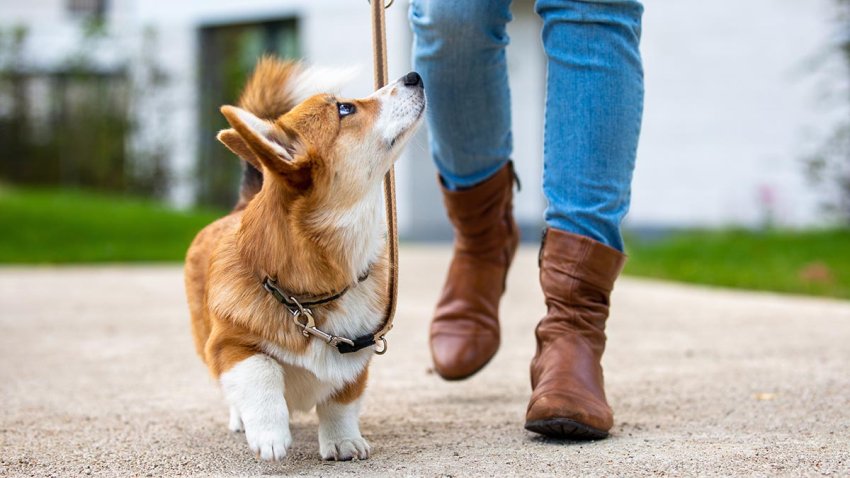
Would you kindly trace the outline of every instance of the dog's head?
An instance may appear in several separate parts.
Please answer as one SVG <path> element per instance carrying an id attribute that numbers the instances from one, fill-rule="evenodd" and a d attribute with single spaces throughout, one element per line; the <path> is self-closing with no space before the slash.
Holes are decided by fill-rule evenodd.
<path id="1" fill-rule="evenodd" d="M 221 110 L 233 129 L 223 131 L 218 138 L 264 173 L 264 183 L 271 181 L 288 195 L 311 197 L 320 202 L 329 201 L 338 204 L 354 204 L 379 183 L 400 153 L 403 146 L 421 122 L 425 105 L 424 88 L 420 76 L 412 72 L 362 99 L 348 99 L 322 93 L 308 98 L 274 121 L 264 120 L 245 110 L 225 105 Z"/>

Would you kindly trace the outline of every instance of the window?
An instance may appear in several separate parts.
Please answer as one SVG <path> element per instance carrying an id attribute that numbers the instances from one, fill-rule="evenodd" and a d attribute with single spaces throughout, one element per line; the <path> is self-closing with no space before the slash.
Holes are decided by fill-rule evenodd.
<path id="1" fill-rule="evenodd" d="M 68 12 L 74 15 L 84 17 L 103 18 L 106 12 L 107 5 L 106 4 L 107 0 L 67 0 L 67 8 Z"/>
<path id="2" fill-rule="evenodd" d="M 226 208 L 232 207 L 238 194 L 240 171 L 240 161 L 215 139 L 219 130 L 229 127 L 218 109 L 225 104 L 235 105 L 247 78 L 262 55 L 270 53 L 282 58 L 295 59 L 300 56 L 297 38 L 297 25 L 294 19 L 254 23 L 216 26 L 202 28 L 200 32 L 199 85 L 199 129 L 200 133 L 196 177 L 198 181 L 198 190 L 197 202 L 205 205 Z"/>

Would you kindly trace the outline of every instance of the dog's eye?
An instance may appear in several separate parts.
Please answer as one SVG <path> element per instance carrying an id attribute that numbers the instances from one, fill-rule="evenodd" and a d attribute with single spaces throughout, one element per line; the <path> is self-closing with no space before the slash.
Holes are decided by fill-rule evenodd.
<path id="1" fill-rule="evenodd" d="M 338 109 L 339 117 L 341 118 L 355 113 L 356 109 L 354 105 L 350 103 L 338 103 Z"/>

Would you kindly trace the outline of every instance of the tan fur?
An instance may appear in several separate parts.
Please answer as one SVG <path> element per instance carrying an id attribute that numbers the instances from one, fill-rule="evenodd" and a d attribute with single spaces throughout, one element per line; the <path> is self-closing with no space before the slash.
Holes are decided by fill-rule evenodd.
<path id="1" fill-rule="evenodd" d="M 389 270 L 380 182 L 421 120 L 426 103 L 421 83 L 399 79 L 364 99 L 341 99 L 329 94 L 318 94 L 296 104 L 295 95 L 304 95 L 309 83 L 290 84 L 310 77 L 300 65 L 264 58 L 258 65 L 240 100 L 240 107 L 224 106 L 220 110 L 232 127 L 219 133 L 218 140 L 254 168 L 245 169 L 239 203 L 231 213 L 204 228 L 191 244 L 186 258 L 185 283 L 196 350 L 220 383 L 231 407 L 231 430 L 244 426 L 249 447 L 265 459 L 280 459 L 291 442 L 287 410 L 308 410 L 315 406 L 320 416 L 320 454 L 327 459 L 368 458 L 369 448 L 358 429 L 358 401 L 366 387 L 371 348 L 345 354 L 323 341 L 303 333 L 300 320 L 263 287 L 265 277 L 275 279 L 279 288 L 296 297 L 308 298 L 348 291 L 333 302 L 310 307 L 317 328 L 350 340 L 377 333 L 383 324 Z M 358 280 L 368 270 L 368 278 Z"/>
<path id="2" fill-rule="evenodd" d="M 217 139 L 225 145 L 232 152 L 259 170 L 262 170 L 262 165 L 259 159 L 256 155 L 250 148 L 240 134 L 233 129 L 226 129 L 228 130 L 223 130 L 217 135 Z"/>
<path id="3" fill-rule="evenodd" d="M 289 111 L 295 106 L 294 99 L 284 88 L 292 83 L 292 77 L 303 69 L 299 64 L 290 62 L 283 62 L 271 56 L 264 56 L 258 62 L 253 74 L 249 79 L 239 101 L 240 106 L 262 119 L 273 120 Z"/>
<path id="4" fill-rule="evenodd" d="M 374 121 L 378 110 L 373 100 L 349 100 L 357 105 L 359 114 L 343 128 L 338 128 L 336 100 L 326 94 L 313 97 L 289 111 L 290 99 L 272 95 L 268 91 L 280 91 L 296 66 L 267 59 L 260 62 L 242 97 L 241 104 L 261 118 L 284 111 L 273 123 L 273 137 L 295 151 L 292 163 L 269 157 L 274 153 L 233 114 L 223 111 L 234 128 L 220 132 L 219 139 L 242 158 L 263 169 L 264 187 L 246 207 L 209 225 L 198 234 L 187 253 L 185 278 L 196 348 L 216 377 L 247 356 L 259 352 L 259 342 L 268 341 L 292 352 L 302 353 L 310 341 L 286 315 L 282 305 L 263 289 L 261 283 L 266 275 L 273 276 L 284 290 L 305 294 L 338 291 L 356 282 L 358 272 L 351 269 L 348 257 L 350 246 L 325 229 L 330 225 L 309 222 L 310 213 L 321 209 L 350 207 L 360 191 L 345 192 L 345 186 L 335 171 L 335 161 Z M 383 254 L 379 262 L 370 273 L 369 282 L 382 285 L 386 279 L 386 258 Z M 320 327 L 327 311 L 337 306 L 332 303 L 315 314 Z M 332 187 L 344 193 L 330 198 L 327 193 Z M 350 390 L 362 390 L 361 384 Z M 343 395 L 351 400 L 351 391 Z"/>
<path id="5" fill-rule="evenodd" d="M 211 323 L 208 316 L 207 305 L 207 294 L 209 263 L 211 254 L 221 237 L 234 229 L 239 220 L 239 216 L 232 214 L 220 219 L 206 227 L 196 236 L 189 249 L 186 257 L 184 278 L 192 325 L 193 335 L 197 353 L 203 357 L 207 339 L 210 335 Z"/>
<path id="6" fill-rule="evenodd" d="M 347 383 L 346 386 L 336 392 L 331 398 L 334 402 L 342 404 L 350 403 L 358 399 L 363 393 L 366 387 L 368 376 L 368 368 L 362 371 L 355 381 Z"/>

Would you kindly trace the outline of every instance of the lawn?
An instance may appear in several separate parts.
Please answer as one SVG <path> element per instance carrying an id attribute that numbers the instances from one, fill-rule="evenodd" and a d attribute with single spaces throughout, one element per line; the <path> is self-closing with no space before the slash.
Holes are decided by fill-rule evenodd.
<path id="1" fill-rule="evenodd" d="M 812 231 L 792 231 L 774 230 L 764 231 L 734 230 L 712 231 L 692 231 L 672 233 L 658 240 L 627 239 L 627 252 L 630 256 L 624 273 L 631 275 L 738 288 L 836 297 L 850 299 L 850 228 Z"/>
<path id="2" fill-rule="evenodd" d="M 56 264 L 122 262 L 182 262 L 187 247 L 198 230 L 224 213 L 213 211 L 176 211 L 153 201 L 111 196 L 79 191 L 23 189 L 0 187 L 0 264 Z M 774 231 L 758 232 L 742 230 L 708 231 L 687 231 L 667 234 L 659 239 L 649 240 L 633 237 L 627 238 L 627 251 L 630 257 L 624 272 L 629 275 L 739 288 L 828 296 L 850 299 L 850 229 L 815 231 Z"/>
<path id="3" fill-rule="evenodd" d="M 222 214 L 210 211 L 176 211 L 153 201 L 104 195 L 81 191 L 24 189 L 0 187 L 0 263 L 25 264 L 182 261 L 189 244 L 197 231 Z"/>

